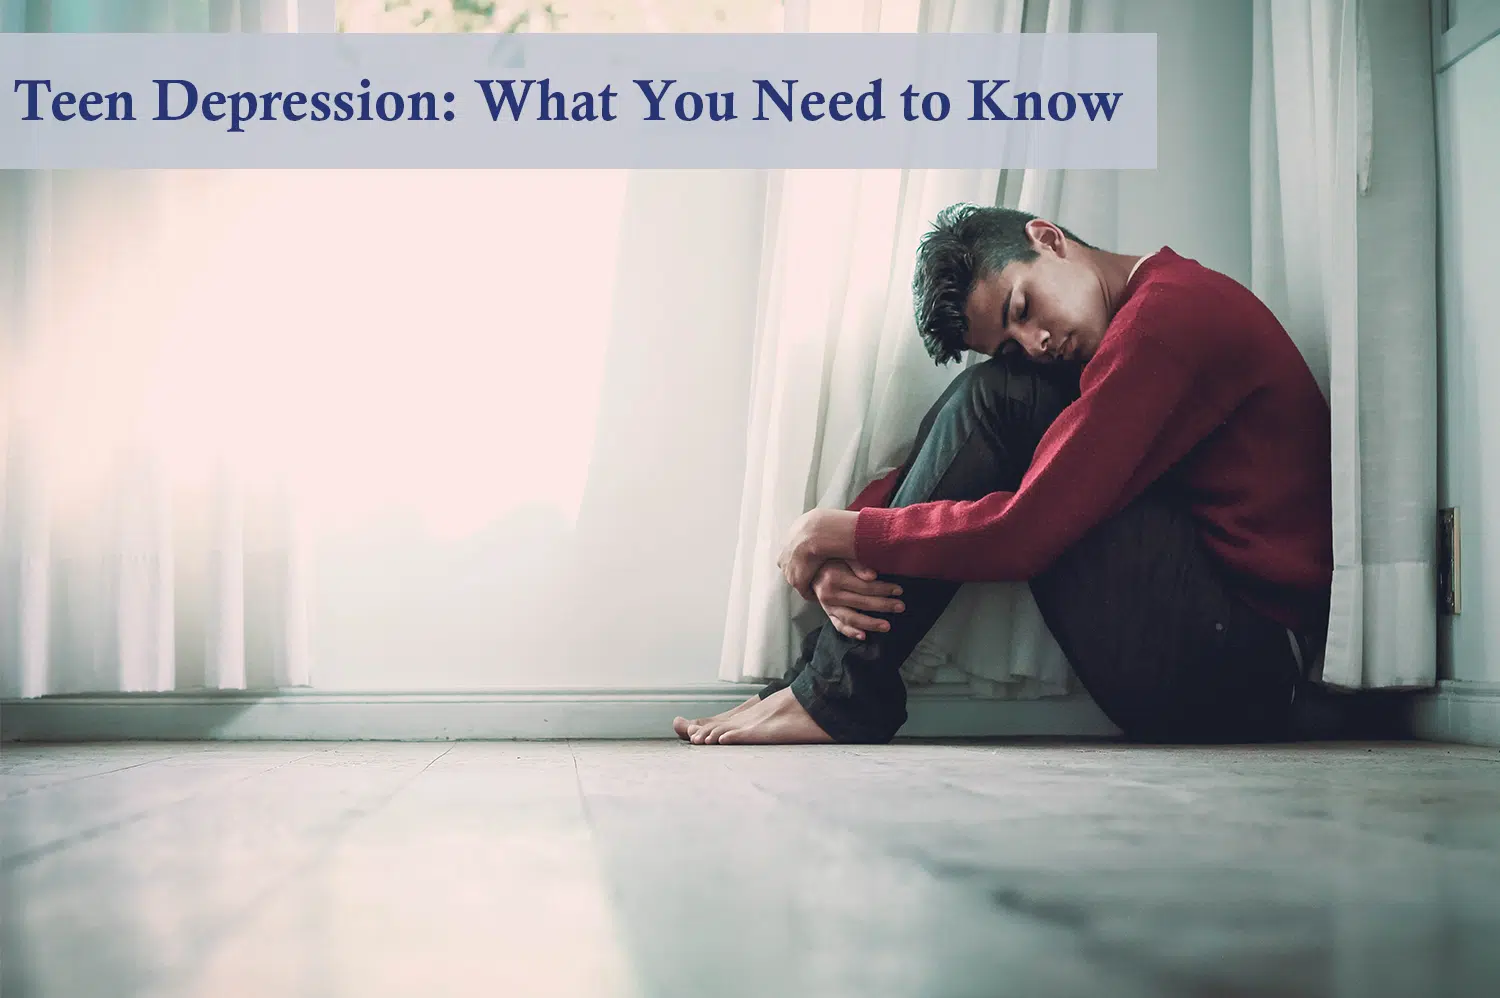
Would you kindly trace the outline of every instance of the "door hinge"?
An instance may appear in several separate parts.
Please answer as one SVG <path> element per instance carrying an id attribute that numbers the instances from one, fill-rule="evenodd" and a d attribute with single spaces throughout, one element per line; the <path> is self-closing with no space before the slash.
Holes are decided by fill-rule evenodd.
<path id="1" fill-rule="evenodd" d="M 1438 566 L 1439 610 L 1442 615 L 1458 615 L 1461 610 L 1461 536 L 1459 510 L 1455 507 L 1439 509 Z"/>

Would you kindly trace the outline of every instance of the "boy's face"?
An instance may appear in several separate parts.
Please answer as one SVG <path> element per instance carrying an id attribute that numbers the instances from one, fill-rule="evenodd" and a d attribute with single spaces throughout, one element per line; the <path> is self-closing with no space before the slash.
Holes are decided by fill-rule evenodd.
<path id="1" fill-rule="evenodd" d="M 1014 340 L 1034 362 L 1066 361 L 1081 364 L 1089 361 L 1097 350 L 1110 320 L 1101 276 L 1054 225 L 1034 220 L 1026 228 L 1039 257 L 1027 262 L 1013 262 L 1000 271 L 978 279 L 965 305 L 969 328 L 965 341 L 968 348 L 992 357 L 1009 341 Z"/>

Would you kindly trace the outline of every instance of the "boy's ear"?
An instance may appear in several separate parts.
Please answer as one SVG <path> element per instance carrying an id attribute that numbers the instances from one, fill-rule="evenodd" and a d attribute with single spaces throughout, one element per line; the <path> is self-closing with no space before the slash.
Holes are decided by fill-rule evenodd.
<path id="1" fill-rule="evenodd" d="M 1045 248 L 1060 256 L 1065 255 L 1067 241 L 1060 229 L 1056 225 L 1041 219 L 1033 219 L 1026 224 L 1026 232 L 1034 248 L 1038 250 Z"/>

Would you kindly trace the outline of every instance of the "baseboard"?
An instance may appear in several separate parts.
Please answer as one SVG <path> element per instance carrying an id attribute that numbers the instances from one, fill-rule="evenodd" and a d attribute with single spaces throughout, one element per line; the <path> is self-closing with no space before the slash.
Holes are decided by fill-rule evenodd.
<path id="1" fill-rule="evenodd" d="M 552 689 L 439 693 L 279 691 L 270 693 L 217 692 L 77 695 L 0 701 L 0 741 L 240 740 L 442 740 L 651 739 L 669 737 L 674 716 L 703 716 L 723 711 L 754 693 L 754 687 L 722 683 L 654 689 Z M 904 738 L 965 737 L 1110 737 L 1118 732 L 1086 696 L 1024 701 L 984 700 L 953 691 L 918 689 L 909 698 L 909 721 L 900 734 Z"/>
<path id="2" fill-rule="evenodd" d="M 1441 682 L 1435 692 L 1418 697 L 1412 708 L 1412 731 L 1415 736 L 1424 740 L 1500 747 L 1500 683 L 1446 680 Z"/>

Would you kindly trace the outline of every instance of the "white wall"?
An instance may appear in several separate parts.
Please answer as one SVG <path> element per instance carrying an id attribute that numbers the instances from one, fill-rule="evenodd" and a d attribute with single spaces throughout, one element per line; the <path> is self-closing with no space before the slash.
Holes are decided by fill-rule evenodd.
<path id="1" fill-rule="evenodd" d="M 1250 285 L 1250 104 L 1252 5 L 1248 0 L 1152 0 L 1127 0 L 1121 6 L 1121 31 L 1158 34 L 1158 169 L 1120 172 L 1119 251 L 1142 252 L 1165 246 Z"/>
<path id="2" fill-rule="evenodd" d="M 1463 550 L 1461 615 L 1440 621 L 1440 668 L 1443 678 L 1500 683 L 1500 579 L 1494 572 L 1500 561 L 1500 188 L 1494 180 L 1500 168 L 1500 98 L 1500 37 L 1490 40 L 1438 75 L 1441 304 L 1440 464 L 1439 503 L 1461 509 Z"/>
<path id="3" fill-rule="evenodd" d="M 1158 63 L 1158 158 L 1155 170 L 1065 172 L 1058 182 L 1056 220 L 1092 243 L 1123 252 L 1149 252 L 1166 245 L 1247 285 L 1250 281 L 1250 100 L 1252 29 L 1251 0 L 1218 0 L 1212 4 L 1185 0 L 1127 0 L 1114 10 L 1113 30 L 1156 34 Z M 1006 183 L 1012 200 L 1019 190 L 1015 176 Z M 1098 30 L 1100 26 L 1074 22 L 1074 30 Z M 1040 18 L 1030 26 L 1040 30 Z"/>

